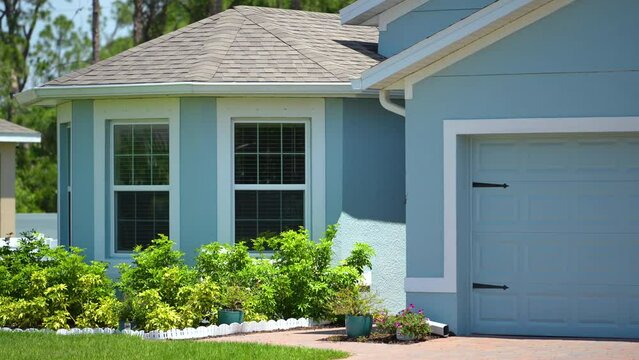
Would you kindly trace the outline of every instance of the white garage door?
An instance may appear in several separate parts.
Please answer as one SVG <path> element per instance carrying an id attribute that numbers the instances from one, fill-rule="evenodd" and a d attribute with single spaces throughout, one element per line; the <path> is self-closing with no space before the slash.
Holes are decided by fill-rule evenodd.
<path id="1" fill-rule="evenodd" d="M 639 337 L 639 135 L 602 135 L 540 136 L 512 136 L 478 137 L 472 140 L 472 177 L 474 184 L 472 192 L 472 328 L 475 333 L 527 335 L 607 337 Z M 507 188 L 494 186 L 507 183 Z"/>

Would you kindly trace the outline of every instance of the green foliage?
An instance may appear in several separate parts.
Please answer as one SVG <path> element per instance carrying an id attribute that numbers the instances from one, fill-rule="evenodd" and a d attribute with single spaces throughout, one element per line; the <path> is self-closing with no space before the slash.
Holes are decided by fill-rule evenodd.
<path id="1" fill-rule="evenodd" d="M 375 321 L 377 328 L 384 332 L 391 334 L 396 334 L 397 331 L 406 336 L 415 336 L 418 340 L 430 334 L 431 330 L 428 322 L 429 320 L 421 309 L 415 312 L 415 306 L 411 303 L 407 308 L 394 315 L 389 315 L 385 312 L 381 313 L 376 316 Z"/>
<path id="2" fill-rule="evenodd" d="M 380 311 L 381 305 L 381 300 L 373 293 L 369 291 L 361 291 L 358 286 L 350 286 L 338 292 L 333 302 L 332 307 L 333 313 L 339 315 L 366 316 L 372 315 Z"/>
<path id="3" fill-rule="evenodd" d="M 106 274 L 106 264 L 97 262 L 85 263 L 80 249 L 74 248 L 67 250 L 62 247 L 50 249 L 36 233 L 25 233 L 20 241 L 17 249 L 12 250 L 5 246 L 0 249 L 0 326 L 27 328 L 32 327 L 42 327 L 52 329 L 75 327 L 117 327 L 120 305 L 116 298 L 112 282 Z"/>
<path id="4" fill-rule="evenodd" d="M 124 311 L 123 315 L 127 320 L 131 320 L 139 328 L 147 330 L 162 330 L 198 326 L 202 320 L 214 318 L 219 302 L 219 289 L 209 276 L 199 280 L 196 271 L 184 264 L 182 252 L 173 249 L 174 243 L 165 236 L 160 236 L 146 248 L 136 247 L 132 264 L 124 263 L 118 266 L 121 277 L 118 286 L 124 296 Z"/>

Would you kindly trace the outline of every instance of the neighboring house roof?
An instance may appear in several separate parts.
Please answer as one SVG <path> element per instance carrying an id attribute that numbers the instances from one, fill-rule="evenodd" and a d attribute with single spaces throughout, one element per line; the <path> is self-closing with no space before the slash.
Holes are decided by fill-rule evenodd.
<path id="1" fill-rule="evenodd" d="M 244 6 L 238 6 L 135 47 L 106 60 L 46 83 L 43 87 L 77 85 L 96 85 L 199 82 L 203 83 L 270 82 L 326 83 L 347 82 L 359 76 L 361 72 L 377 64 L 385 58 L 377 54 L 377 30 L 373 28 L 341 25 L 339 15 L 313 12 Z"/>
<path id="2" fill-rule="evenodd" d="M 361 79 L 353 81 L 354 87 L 361 89 L 389 89 L 405 88 L 408 98 L 412 84 L 445 68 L 536 21 L 571 3 L 574 0 L 499 0 L 466 18 L 402 51 L 363 73 Z"/>
<path id="3" fill-rule="evenodd" d="M 25 143 L 27 142 L 32 143 L 39 143 L 41 139 L 40 133 L 31 129 L 13 123 L 6 120 L 0 119 L 0 142 Z"/>

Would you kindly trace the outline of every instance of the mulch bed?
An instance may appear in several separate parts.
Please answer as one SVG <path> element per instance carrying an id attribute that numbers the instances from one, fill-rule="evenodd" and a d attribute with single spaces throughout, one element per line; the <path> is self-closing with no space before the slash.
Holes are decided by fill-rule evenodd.
<path id="1" fill-rule="evenodd" d="M 349 342 L 372 343 L 397 344 L 405 345 L 418 343 L 422 342 L 442 338 L 438 336 L 430 335 L 425 337 L 419 340 L 409 341 L 401 341 L 396 339 L 395 335 L 377 332 L 373 332 L 369 337 L 350 338 L 345 335 L 333 335 L 323 339 L 324 341 L 339 342 Z"/>

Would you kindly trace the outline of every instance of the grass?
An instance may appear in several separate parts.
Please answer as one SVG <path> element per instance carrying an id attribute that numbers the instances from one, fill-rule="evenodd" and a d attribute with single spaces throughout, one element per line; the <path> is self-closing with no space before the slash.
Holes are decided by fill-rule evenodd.
<path id="1" fill-rule="evenodd" d="M 341 359 L 348 356 L 346 352 L 295 347 L 276 346 L 247 343 L 202 342 L 188 341 L 154 341 L 126 335 L 84 335 L 62 336 L 53 334 L 31 333 L 18 333 L 0 332 L 0 356 L 1 360 L 26 359 L 44 359 L 48 360 L 67 359 L 123 359 L 127 358 L 143 360 L 172 359 L 214 359 L 218 360 L 229 359 L 237 360 L 248 359 L 252 360 L 259 359 Z"/>

